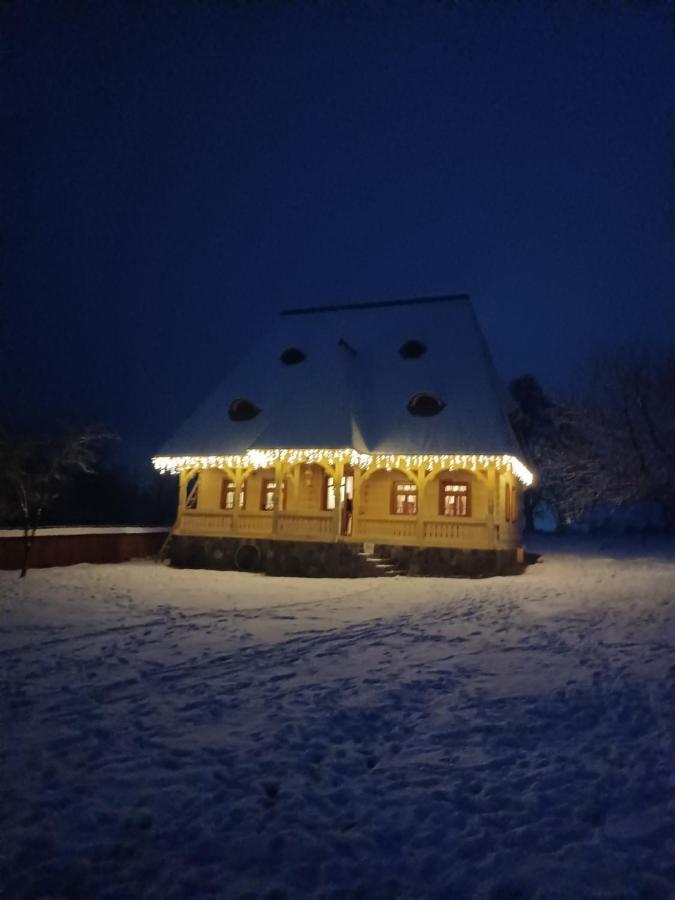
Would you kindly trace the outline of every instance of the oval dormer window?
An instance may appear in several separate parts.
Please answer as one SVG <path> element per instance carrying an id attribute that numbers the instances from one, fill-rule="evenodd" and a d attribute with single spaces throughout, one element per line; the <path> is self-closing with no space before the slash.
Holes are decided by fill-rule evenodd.
<path id="1" fill-rule="evenodd" d="M 236 399 L 230 404 L 228 413 L 231 421 L 247 421 L 257 416 L 261 411 L 252 401 L 245 399 Z"/>
<path id="2" fill-rule="evenodd" d="M 421 357 L 426 352 L 427 348 L 425 344 L 418 340 L 412 339 L 403 343 L 399 349 L 400 356 L 405 359 L 415 359 Z"/>
<path id="3" fill-rule="evenodd" d="M 412 396 L 407 405 L 408 412 L 412 415 L 422 417 L 430 417 L 438 414 L 445 408 L 446 404 L 434 395 L 426 393 L 419 393 Z"/>
<path id="4" fill-rule="evenodd" d="M 285 365 L 295 365 L 300 363 L 306 359 L 306 354 L 301 349 L 294 347 L 289 347 L 283 351 L 280 357 L 281 362 Z"/>

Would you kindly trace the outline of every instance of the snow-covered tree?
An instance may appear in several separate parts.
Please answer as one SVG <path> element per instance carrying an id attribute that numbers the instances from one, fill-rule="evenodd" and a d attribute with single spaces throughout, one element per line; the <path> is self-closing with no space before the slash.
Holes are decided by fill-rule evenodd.
<path id="1" fill-rule="evenodd" d="M 671 528 L 675 522 L 675 347 L 660 351 L 642 348 L 615 350 L 603 353 L 593 363 L 587 387 L 581 396 L 556 405 L 551 412 L 554 438 L 543 445 L 537 461 L 541 479 L 555 497 L 561 513 L 573 519 L 599 502 L 619 505 L 646 500 L 659 503 Z"/>
<path id="2" fill-rule="evenodd" d="M 513 380 L 509 387 L 515 405 L 510 418 L 515 433 L 523 449 L 524 456 L 533 464 L 535 470 L 539 470 L 540 464 L 554 436 L 554 413 L 555 405 L 547 395 L 538 380 L 533 375 L 524 375 Z M 534 512 L 538 503 L 552 500 L 547 494 L 547 483 L 540 478 L 524 495 L 523 510 L 526 530 L 531 531 L 534 527 Z"/>
<path id="3" fill-rule="evenodd" d="M 25 576 L 28 568 L 32 544 L 45 512 L 61 494 L 68 481 L 78 472 L 93 473 L 96 460 L 96 449 L 101 442 L 111 437 L 103 428 L 68 429 L 57 434 L 20 433 L 0 428 L 0 506 L 6 519 L 18 522 L 23 529 L 24 539 L 24 551 L 21 577 Z"/>

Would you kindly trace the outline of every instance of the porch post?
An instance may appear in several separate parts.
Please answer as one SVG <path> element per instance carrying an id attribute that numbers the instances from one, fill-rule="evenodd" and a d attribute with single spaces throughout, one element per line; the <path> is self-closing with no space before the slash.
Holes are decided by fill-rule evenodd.
<path id="1" fill-rule="evenodd" d="M 359 508 L 361 501 L 360 493 L 361 491 L 361 479 L 362 473 L 360 467 L 356 466 L 354 470 L 353 495 L 352 504 L 352 521 L 351 536 L 354 537 L 358 535 L 358 528 Z"/>
<path id="2" fill-rule="evenodd" d="M 188 472 L 185 470 L 181 470 L 179 474 L 178 507 L 176 521 L 176 528 L 181 529 L 183 525 L 183 520 L 186 501 L 187 497 L 186 495 L 189 476 Z"/>
<path id="3" fill-rule="evenodd" d="M 487 524 L 487 532 L 488 548 L 495 549 L 497 542 L 497 537 L 495 521 L 497 497 L 497 489 L 498 489 L 496 468 L 494 463 L 490 463 L 487 470 L 488 497 Z"/>
<path id="4" fill-rule="evenodd" d="M 344 473 L 344 464 L 342 460 L 336 460 L 334 471 L 335 515 L 334 533 L 336 542 L 340 540 L 342 528 L 342 512 L 343 504 L 341 498 L 341 484 Z"/>
<path id="5" fill-rule="evenodd" d="M 414 470 L 417 492 L 416 519 L 416 541 L 419 547 L 424 544 L 424 522 L 423 499 L 424 490 L 426 482 L 426 472 L 423 468 L 419 467 Z"/>
<path id="6" fill-rule="evenodd" d="M 240 504 L 240 496 L 243 484 L 243 475 L 241 467 L 237 467 L 235 470 L 234 485 L 234 503 L 232 519 L 232 531 L 237 534 L 239 530 Z"/>
<path id="7" fill-rule="evenodd" d="M 282 482 L 284 471 L 284 463 L 280 460 L 275 460 L 274 465 L 274 472 L 275 486 L 273 502 L 272 521 L 272 534 L 276 534 L 278 530 L 278 525 L 280 506 L 282 494 Z"/>

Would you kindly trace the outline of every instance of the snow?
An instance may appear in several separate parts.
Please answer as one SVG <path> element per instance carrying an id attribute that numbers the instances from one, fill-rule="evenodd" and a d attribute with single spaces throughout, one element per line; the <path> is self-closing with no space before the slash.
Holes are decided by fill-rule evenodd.
<path id="1" fill-rule="evenodd" d="M 14 573 L 0 572 L 0 647 L 3 658 L 0 881 L 7 897 L 360 897 L 364 898 L 671 897 L 675 895 L 675 559 L 671 546 L 623 542 L 601 547 L 586 540 L 540 540 L 544 559 L 519 578 L 310 580 L 268 578 L 250 574 L 175 570 L 147 561 L 32 571 L 22 583 Z"/>

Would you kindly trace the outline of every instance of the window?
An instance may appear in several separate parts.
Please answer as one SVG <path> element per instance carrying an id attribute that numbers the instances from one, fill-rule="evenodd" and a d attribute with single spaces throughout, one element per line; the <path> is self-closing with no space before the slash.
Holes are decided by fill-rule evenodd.
<path id="1" fill-rule="evenodd" d="M 334 480 L 333 476 L 326 475 L 324 479 L 323 510 L 335 510 L 335 503 Z M 344 503 L 353 499 L 353 475 L 346 475 L 341 478 L 340 487 L 340 502 Z"/>
<path id="2" fill-rule="evenodd" d="M 262 485 L 260 507 L 264 511 L 274 511 L 274 497 L 276 489 L 276 481 L 273 479 L 263 479 Z M 285 505 L 285 482 L 282 482 L 280 487 L 279 510 L 283 510 Z"/>
<path id="3" fill-rule="evenodd" d="M 455 517 L 467 517 L 471 515 L 470 504 L 470 485 L 466 482 L 440 481 L 440 514 L 444 516 Z"/>
<path id="4" fill-rule="evenodd" d="M 289 347 L 283 351 L 280 357 L 281 362 L 285 365 L 295 365 L 300 363 L 306 359 L 306 354 L 301 349 L 294 347 Z"/>
<path id="5" fill-rule="evenodd" d="M 446 404 L 438 398 L 430 394 L 424 393 L 419 393 L 411 397 L 407 405 L 408 412 L 412 415 L 420 417 L 430 417 L 438 414 L 445 408 Z"/>
<path id="6" fill-rule="evenodd" d="M 505 500 L 504 513 L 506 522 L 510 522 L 512 517 L 511 502 L 511 488 L 508 482 L 505 486 Z"/>
<path id="7" fill-rule="evenodd" d="M 194 473 L 188 480 L 186 487 L 186 492 L 185 509 L 196 509 L 198 501 L 199 481 L 199 473 Z"/>
<path id="8" fill-rule="evenodd" d="M 417 487 L 414 483 L 406 482 L 396 482 L 394 485 L 392 501 L 392 513 L 398 515 L 416 515 L 417 511 Z"/>
<path id="9" fill-rule="evenodd" d="M 229 407 L 228 413 L 229 417 L 232 421 L 247 421 L 257 416 L 261 411 L 252 401 L 241 398 L 233 400 Z"/>
<path id="10" fill-rule="evenodd" d="M 324 497 L 323 508 L 326 510 L 335 510 L 335 503 L 334 480 L 333 476 L 326 476 L 324 480 Z"/>
<path id="11" fill-rule="evenodd" d="M 517 494 L 517 490 L 515 484 L 511 490 L 511 521 L 515 523 L 518 521 Z"/>
<path id="12" fill-rule="evenodd" d="M 264 479 L 262 483 L 261 502 L 261 510 L 268 511 L 274 511 L 274 497 L 276 489 L 276 481 L 269 479 Z"/>
<path id="13" fill-rule="evenodd" d="M 405 359 L 413 359 L 418 358 L 426 352 L 426 346 L 420 341 L 412 339 L 405 342 L 399 349 L 400 356 Z"/>
<path id="14" fill-rule="evenodd" d="M 234 482 L 228 479 L 223 479 L 221 489 L 220 509 L 233 510 L 235 506 L 235 497 L 236 491 Z M 239 494 L 239 509 L 245 509 L 245 484 L 242 484 Z"/>

